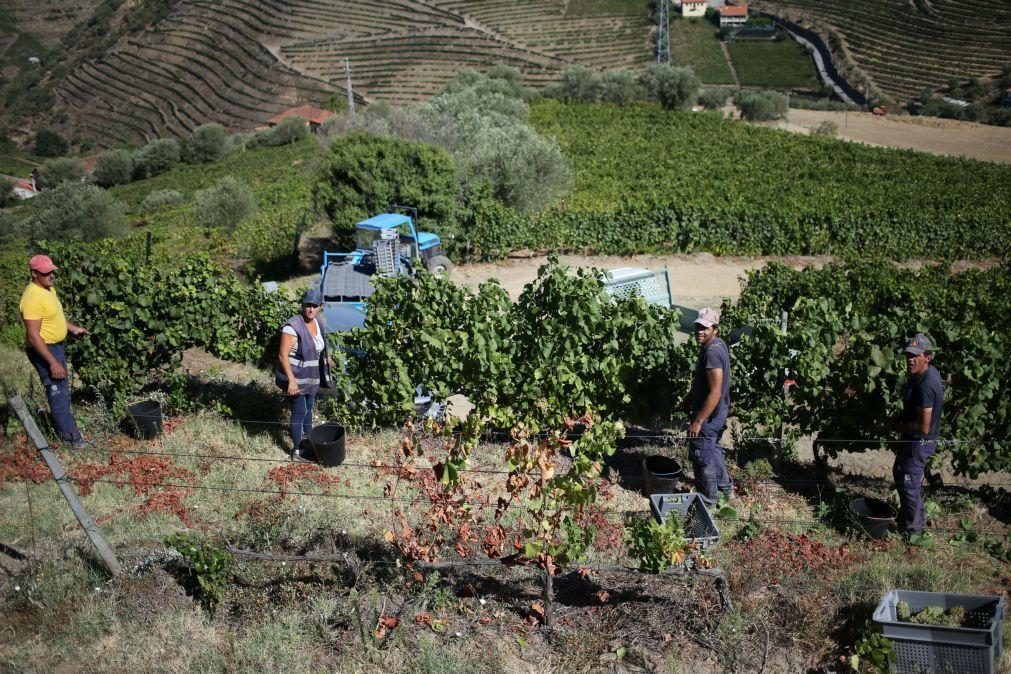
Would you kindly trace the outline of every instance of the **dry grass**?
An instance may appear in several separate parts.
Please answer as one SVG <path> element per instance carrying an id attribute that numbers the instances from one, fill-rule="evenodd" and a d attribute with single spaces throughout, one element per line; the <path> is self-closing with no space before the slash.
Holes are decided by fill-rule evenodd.
<path id="1" fill-rule="evenodd" d="M 103 432 L 97 452 L 60 454 L 74 478 L 115 465 L 137 467 L 101 478 L 130 481 L 130 486 L 99 483 L 83 498 L 129 573 L 110 582 L 53 483 L 30 484 L 11 474 L 0 488 L 0 542 L 24 553 L 22 561 L 4 555 L 0 602 L 5 614 L 0 639 L 0 662 L 5 669 L 24 671 L 66 669 L 89 671 L 321 670 L 374 672 L 595 671 L 793 671 L 830 664 L 845 650 L 883 592 L 894 587 L 976 593 L 1007 592 L 1009 573 L 977 545 L 951 546 L 942 533 L 933 549 L 910 548 L 901 543 L 873 544 L 817 521 L 817 494 L 764 480 L 733 465 L 743 490 L 735 505 L 740 518 L 718 521 L 723 537 L 714 558 L 729 574 L 736 614 L 724 613 L 711 580 L 655 578 L 609 572 L 563 575 L 557 581 L 556 627 L 548 631 L 530 617 L 541 596 L 541 580 L 533 568 L 468 567 L 420 582 L 400 568 L 382 533 L 391 526 L 391 504 L 380 497 L 393 476 L 379 475 L 370 462 L 392 463 L 399 452 L 399 432 L 355 435 L 348 439 L 348 466 L 327 470 L 288 463 L 271 424 L 246 424 L 209 412 L 172 420 L 162 438 L 144 443 L 125 437 L 97 409 L 80 404 L 77 414 Z M 346 556 L 347 564 L 236 560 L 223 601 L 212 615 L 186 593 L 192 589 L 161 541 L 178 531 L 190 531 L 205 540 L 262 552 Z M 635 480 L 622 481 L 645 453 L 669 453 L 684 461 L 683 448 L 624 447 L 612 466 L 608 521 L 619 524 L 626 514 L 648 508 Z M 475 452 L 474 467 L 503 469 L 504 445 L 482 444 Z M 967 513 L 980 531 L 1007 531 L 1007 525 L 980 506 Z M 179 501 L 146 508 L 166 488 L 145 483 L 154 473 L 157 483 L 183 485 Z M 593 548 L 588 564 L 631 563 L 618 548 Z M 735 542 L 752 514 L 761 522 L 752 544 Z M 15 355 L 0 351 L 0 374 L 23 369 Z M 481 476 L 492 496 L 502 493 L 504 475 Z M 0 446 L 0 458 L 9 457 L 23 440 L 13 439 Z M 377 632 L 383 615 L 397 618 L 397 627 Z M 413 488 L 402 480 L 396 494 L 410 496 Z M 998 671 L 1011 672 L 1011 656 L 1005 656 Z M 419 504 L 407 506 L 411 518 L 420 515 Z"/>

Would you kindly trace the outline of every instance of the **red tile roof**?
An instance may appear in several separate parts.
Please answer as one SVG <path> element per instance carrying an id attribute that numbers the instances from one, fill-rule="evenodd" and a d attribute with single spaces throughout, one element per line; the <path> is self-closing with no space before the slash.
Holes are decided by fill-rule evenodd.
<path id="1" fill-rule="evenodd" d="M 748 5 L 725 5 L 719 9 L 722 16 L 733 17 L 746 17 L 748 14 Z"/>
<path id="2" fill-rule="evenodd" d="M 4 175 L 0 174 L 0 180 L 6 180 L 13 184 L 13 186 L 36 194 L 38 191 L 31 183 L 29 180 L 16 176 Z"/>
<path id="3" fill-rule="evenodd" d="M 287 117 L 297 116 L 315 124 L 321 124 L 330 117 L 334 116 L 333 112 L 321 109 L 311 105 L 302 105 L 285 111 L 268 120 L 270 124 L 275 125 Z"/>
<path id="4" fill-rule="evenodd" d="M 701 4 L 707 4 L 708 0 L 682 0 L 682 4 L 690 5 Z"/>

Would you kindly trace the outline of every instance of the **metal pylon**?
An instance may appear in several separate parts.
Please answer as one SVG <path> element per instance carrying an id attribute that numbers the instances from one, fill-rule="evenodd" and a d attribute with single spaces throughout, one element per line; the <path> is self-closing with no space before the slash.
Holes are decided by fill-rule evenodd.
<path id="1" fill-rule="evenodd" d="M 351 72 L 351 68 L 349 63 L 349 59 L 345 58 L 346 92 L 347 90 L 348 108 L 351 115 L 355 114 L 355 107 L 352 84 Z"/>
<path id="2" fill-rule="evenodd" d="M 670 46 L 669 21 L 669 12 L 670 0 L 658 0 L 658 24 L 657 47 L 657 63 L 670 65 L 671 61 Z"/>

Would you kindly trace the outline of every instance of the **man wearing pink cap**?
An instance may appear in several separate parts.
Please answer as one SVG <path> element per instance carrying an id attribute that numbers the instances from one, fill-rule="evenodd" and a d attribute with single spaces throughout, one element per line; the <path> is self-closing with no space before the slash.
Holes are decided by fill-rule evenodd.
<path id="1" fill-rule="evenodd" d="M 89 333 L 86 329 L 75 325 L 66 320 L 62 305 L 55 291 L 55 272 L 60 270 L 47 255 L 34 255 L 29 262 L 31 281 L 21 296 L 20 311 L 27 335 L 26 354 L 39 375 L 46 392 L 55 429 L 62 440 L 78 448 L 90 446 L 78 429 L 71 410 L 71 396 L 63 343 L 68 333 L 78 337 Z"/>
<path id="2" fill-rule="evenodd" d="M 687 431 L 690 458 L 694 469 L 696 488 L 705 504 L 711 507 L 717 503 L 719 491 L 728 499 L 733 496 L 734 489 L 719 442 L 724 431 L 729 413 L 731 373 L 728 346 L 719 336 L 719 312 L 709 307 L 700 310 L 694 323 L 694 334 L 700 349 L 696 363 L 690 393 L 684 404 L 690 412 Z"/>

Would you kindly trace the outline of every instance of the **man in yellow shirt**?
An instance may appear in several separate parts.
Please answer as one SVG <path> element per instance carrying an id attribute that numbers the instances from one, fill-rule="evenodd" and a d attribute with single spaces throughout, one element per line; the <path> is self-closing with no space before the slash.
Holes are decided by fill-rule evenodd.
<path id="1" fill-rule="evenodd" d="M 20 311 L 27 335 L 26 354 L 38 373 L 46 392 L 55 429 L 62 440 L 78 448 L 90 447 L 91 443 L 83 439 L 71 411 L 71 396 L 63 343 L 68 333 L 77 336 L 87 335 L 88 331 L 67 321 L 60 301 L 55 290 L 55 272 L 59 269 L 47 255 L 36 255 L 29 260 L 31 280 L 23 293 L 20 303 Z"/>

